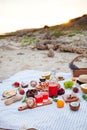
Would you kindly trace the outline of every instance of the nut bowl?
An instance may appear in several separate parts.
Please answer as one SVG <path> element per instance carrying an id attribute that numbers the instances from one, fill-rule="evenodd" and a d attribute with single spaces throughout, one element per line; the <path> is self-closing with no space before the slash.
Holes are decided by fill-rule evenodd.
<path id="1" fill-rule="evenodd" d="M 69 102 L 70 109 L 74 111 L 77 111 L 79 109 L 80 105 L 80 103 L 78 102 L 71 102 L 70 104 Z"/>
<path id="2" fill-rule="evenodd" d="M 81 84 L 80 87 L 83 93 L 87 94 L 87 83 L 83 84 Z"/>

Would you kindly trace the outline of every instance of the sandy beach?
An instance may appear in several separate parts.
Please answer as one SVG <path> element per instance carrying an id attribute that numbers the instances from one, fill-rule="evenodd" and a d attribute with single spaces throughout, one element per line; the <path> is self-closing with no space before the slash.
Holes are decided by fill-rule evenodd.
<path id="1" fill-rule="evenodd" d="M 69 53 L 62 52 L 56 51 L 54 51 L 54 57 L 49 57 L 47 56 L 48 52 L 48 50 L 43 50 L 31 49 L 31 46 L 23 47 L 21 47 L 20 43 L 15 42 L 13 41 L 9 41 L 6 39 L 1 39 L 0 42 L 0 80 L 3 80 L 20 71 L 28 69 L 29 70 L 36 70 L 45 71 L 49 71 L 53 69 L 55 69 L 58 73 L 58 71 L 61 72 L 71 72 L 71 70 L 69 68 L 69 64 L 72 60 L 74 58 L 79 54 Z"/>

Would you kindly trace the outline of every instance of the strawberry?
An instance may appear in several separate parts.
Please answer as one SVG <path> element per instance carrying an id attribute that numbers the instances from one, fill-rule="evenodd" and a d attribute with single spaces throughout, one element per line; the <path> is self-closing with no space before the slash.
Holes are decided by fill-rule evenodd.
<path id="1" fill-rule="evenodd" d="M 14 82 L 13 85 L 14 87 L 18 88 L 20 85 L 20 83 L 18 82 Z"/>
<path id="2" fill-rule="evenodd" d="M 20 89 L 19 92 L 21 95 L 24 95 L 25 91 L 22 89 Z"/>

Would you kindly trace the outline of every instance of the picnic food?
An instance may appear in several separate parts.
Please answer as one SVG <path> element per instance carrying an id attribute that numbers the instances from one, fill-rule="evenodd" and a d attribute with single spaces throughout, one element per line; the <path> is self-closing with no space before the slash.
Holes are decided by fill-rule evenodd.
<path id="1" fill-rule="evenodd" d="M 68 89 L 69 87 L 71 89 L 72 88 L 74 84 L 73 81 L 65 81 L 64 84 L 64 88 Z"/>
<path id="2" fill-rule="evenodd" d="M 18 101 L 22 100 L 23 96 L 21 95 L 18 95 L 14 96 L 10 98 L 5 100 L 4 104 L 7 105 L 9 105 L 17 101 Z"/>
<path id="3" fill-rule="evenodd" d="M 30 85 L 33 87 L 36 87 L 37 83 L 35 80 L 31 80 L 33 81 L 30 81 Z"/>
<path id="4" fill-rule="evenodd" d="M 87 75 L 80 75 L 78 78 L 77 83 L 81 85 L 82 84 L 87 83 Z"/>
<path id="5" fill-rule="evenodd" d="M 4 97 L 0 100 L 3 100 L 11 97 L 16 95 L 17 94 L 15 90 L 8 90 L 4 91 L 2 95 Z"/>
<path id="6" fill-rule="evenodd" d="M 73 90 L 73 92 L 78 93 L 79 91 L 80 90 L 76 87 L 74 87 Z"/>
<path id="7" fill-rule="evenodd" d="M 45 82 L 46 80 L 46 78 L 45 77 L 41 77 L 38 79 L 42 82 Z"/>
<path id="8" fill-rule="evenodd" d="M 58 95 L 61 95 L 65 93 L 65 92 L 64 88 L 59 88 L 58 91 Z"/>
<path id="9" fill-rule="evenodd" d="M 49 83 L 45 82 L 40 82 L 36 85 L 35 89 L 38 90 L 44 90 L 48 91 L 48 89 Z"/>
<path id="10" fill-rule="evenodd" d="M 46 73 L 41 76 L 47 78 L 45 79 L 50 79 L 51 74 L 50 73 Z"/>
<path id="11" fill-rule="evenodd" d="M 27 88 L 28 86 L 28 84 L 22 82 L 21 85 L 22 88 Z"/>
<path id="12" fill-rule="evenodd" d="M 75 95 L 77 94 L 66 94 L 62 96 L 66 103 L 67 102 L 71 102 L 78 101 L 80 99 Z"/>
<path id="13" fill-rule="evenodd" d="M 60 76 L 59 77 L 58 75 L 57 80 L 60 81 L 64 80 L 64 77 Z"/>
<path id="14" fill-rule="evenodd" d="M 76 81 L 76 77 L 72 77 L 71 81 L 72 79 L 72 81 Z"/>
<path id="15" fill-rule="evenodd" d="M 87 94 L 87 83 L 83 84 L 81 84 L 80 87 L 83 93 Z"/>
<path id="16" fill-rule="evenodd" d="M 87 100 L 87 95 L 83 94 L 82 97 L 86 102 Z"/>
<path id="17" fill-rule="evenodd" d="M 70 109 L 74 111 L 77 111 L 79 109 L 80 105 L 80 103 L 78 102 L 71 102 L 70 104 L 69 102 Z"/>
<path id="18" fill-rule="evenodd" d="M 37 93 L 38 95 L 38 91 L 35 89 L 29 89 L 31 90 L 27 90 L 26 95 L 26 97 L 34 97 Z"/>
<path id="19" fill-rule="evenodd" d="M 20 84 L 19 82 L 15 82 L 14 81 L 13 86 L 17 88 L 18 86 L 19 88 Z"/>
<path id="20" fill-rule="evenodd" d="M 33 108 L 35 104 L 35 101 L 33 97 L 29 97 L 29 99 L 28 97 L 26 103 L 29 108 Z"/>
<path id="21" fill-rule="evenodd" d="M 79 81 L 83 83 L 87 83 L 87 75 L 80 75 L 79 77 Z"/>
<path id="22" fill-rule="evenodd" d="M 36 87 L 37 90 L 42 90 L 42 88 L 41 84 L 37 84 Z"/>
<path id="23" fill-rule="evenodd" d="M 62 100 L 57 100 L 57 107 L 60 108 L 64 107 L 64 101 Z"/>
<path id="24" fill-rule="evenodd" d="M 22 89 L 20 89 L 19 92 L 21 95 L 24 95 L 25 91 Z"/>

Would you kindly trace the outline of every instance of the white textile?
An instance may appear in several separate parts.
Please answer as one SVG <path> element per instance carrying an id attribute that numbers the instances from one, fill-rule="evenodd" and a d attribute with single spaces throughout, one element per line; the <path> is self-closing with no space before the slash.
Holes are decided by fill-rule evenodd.
<path id="1" fill-rule="evenodd" d="M 35 128 L 38 130 L 87 130 L 87 102 L 82 99 L 82 94 L 81 91 L 78 95 L 80 99 L 80 108 L 78 111 L 74 111 L 70 110 L 68 102 L 67 104 L 66 102 L 64 108 L 58 108 L 56 107 L 56 103 L 54 102 L 50 105 L 45 106 L 32 109 L 27 109 L 23 111 L 18 111 L 18 107 L 24 105 L 21 101 L 19 102 L 14 103 L 8 106 L 5 106 L 3 101 L 0 100 L 0 128 L 4 128 L 12 130 L 25 130 L 29 128 Z M 4 80 L 1 84 L 0 82 L 0 98 L 2 98 L 2 94 L 5 90 L 12 89 L 16 89 L 11 85 L 16 81 L 29 83 L 31 79 L 32 80 L 36 80 L 39 81 L 39 77 L 44 73 L 40 71 L 29 70 L 25 70 L 27 71 L 22 71 L 12 76 L 8 79 Z M 61 87 L 65 87 L 63 86 L 63 82 L 69 79 L 71 79 L 72 75 L 69 73 L 57 73 L 57 75 L 60 75 L 64 77 L 65 79 L 64 81 L 60 81 Z M 71 92 L 71 90 L 66 90 L 66 93 Z M 58 100 L 60 98 L 61 100 L 62 96 L 58 96 Z"/>

